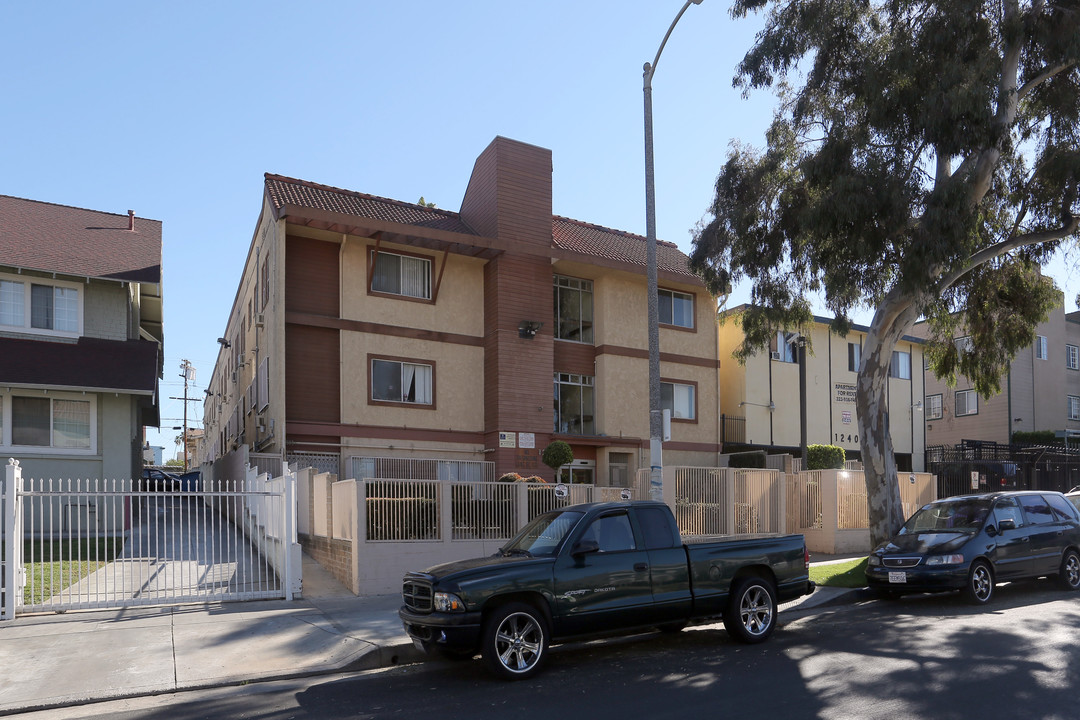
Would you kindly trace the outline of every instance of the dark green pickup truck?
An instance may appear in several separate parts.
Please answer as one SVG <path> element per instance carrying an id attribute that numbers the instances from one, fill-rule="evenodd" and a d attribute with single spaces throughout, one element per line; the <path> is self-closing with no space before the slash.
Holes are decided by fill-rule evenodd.
<path id="1" fill-rule="evenodd" d="M 808 594 L 815 588 L 808 576 L 808 556 L 802 535 L 742 535 L 706 538 L 683 543 L 669 507 L 661 502 L 631 501 L 574 505 L 538 516 L 493 556 L 450 563 L 407 574 L 403 581 L 403 607 L 398 611 L 406 630 L 421 650 L 468 658 L 479 652 L 495 674 L 508 679 L 522 679 L 536 673 L 547 658 L 549 643 L 580 637 L 633 632 L 644 629 L 678 630 L 690 623 L 722 618 L 729 634 L 746 644 L 764 641 L 774 630 L 778 603 Z"/>

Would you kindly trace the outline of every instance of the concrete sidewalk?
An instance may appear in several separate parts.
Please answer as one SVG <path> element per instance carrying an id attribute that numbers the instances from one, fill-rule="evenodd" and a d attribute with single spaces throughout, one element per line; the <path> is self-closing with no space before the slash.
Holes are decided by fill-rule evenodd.
<path id="1" fill-rule="evenodd" d="M 129 609 L 113 611 L 31 615 L 0 623 L 0 715 L 81 704 L 96 701 L 387 666 L 421 659 L 398 620 L 399 595 L 355 597 L 323 568 L 304 555 L 304 600 L 276 601 Z M 843 601 L 852 591 L 820 587 L 813 595 L 781 606 L 782 611 L 819 607 Z"/>

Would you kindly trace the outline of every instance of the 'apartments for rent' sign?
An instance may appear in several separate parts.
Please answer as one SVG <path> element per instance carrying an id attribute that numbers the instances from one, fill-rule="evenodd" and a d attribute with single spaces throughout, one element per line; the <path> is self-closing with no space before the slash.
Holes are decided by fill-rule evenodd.
<path id="1" fill-rule="evenodd" d="M 853 405 L 856 401 L 856 385 L 847 383 L 835 383 L 834 388 L 835 402 L 852 403 Z"/>

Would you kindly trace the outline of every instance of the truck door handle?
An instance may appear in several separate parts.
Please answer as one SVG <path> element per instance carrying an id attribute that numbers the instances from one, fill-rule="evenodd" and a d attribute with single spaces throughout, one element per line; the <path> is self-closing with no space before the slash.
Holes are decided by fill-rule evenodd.
<path id="1" fill-rule="evenodd" d="M 639 572 L 643 572 L 648 570 L 648 565 L 645 563 L 636 563 L 634 566 L 634 570 Z"/>

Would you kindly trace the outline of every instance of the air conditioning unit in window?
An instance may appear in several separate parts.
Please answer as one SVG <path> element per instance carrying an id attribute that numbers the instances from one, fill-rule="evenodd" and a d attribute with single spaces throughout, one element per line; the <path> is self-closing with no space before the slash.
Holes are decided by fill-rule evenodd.
<path id="1" fill-rule="evenodd" d="M 780 360 L 781 358 L 781 353 L 778 351 L 771 351 L 770 355 L 772 360 Z"/>
<path id="2" fill-rule="evenodd" d="M 258 313 L 255 317 L 255 325 L 258 327 L 265 327 L 265 319 L 263 313 Z"/>

